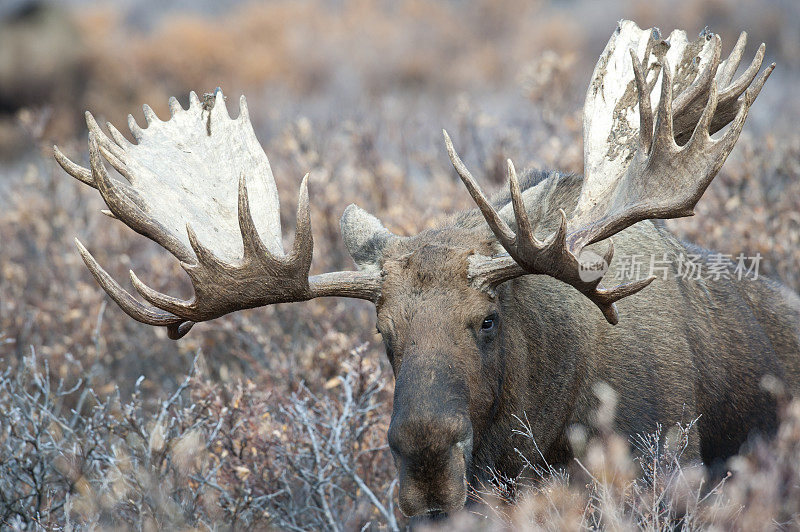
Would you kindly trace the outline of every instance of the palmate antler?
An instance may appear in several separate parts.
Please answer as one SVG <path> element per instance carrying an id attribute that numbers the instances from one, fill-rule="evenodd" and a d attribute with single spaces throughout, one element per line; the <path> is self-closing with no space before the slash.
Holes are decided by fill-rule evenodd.
<path id="1" fill-rule="evenodd" d="M 111 211 L 103 211 L 164 247 L 178 259 L 191 280 L 195 294 L 191 300 L 183 301 L 151 289 L 130 272 L 135 289 L 151 306 L 142 303 L 122 288 L 76 239 L 80 253 L 95 279 L 124 311 L 139 322 L 167 327 L 171 338 L 181 338 L 195 322 L 210 320 L 234 311 L 283 302 L 302 301 L 324 296 L 341 296 L 375 301 L 380 287 L 379 273 L 348 271 L 309 276 L 313 247 L 306 176 L 301 183 L 295 240 L 290 253 L 283 251 L 277 190 L 267 158 L 256 139 L 249 118 L 245 98 L 241 97 L 239 118 L 229 118 L 221 90 L 204 104 L 191 92 L 189 109 L 185 111 L 173 97 L 170 101 L 171 119 L 163 123 L 147 105 L 143 110 L 149 126 L 142 130 L 129 115 L 129 127 L 137 143 L 130 143 L 109 123 L 110 140 L 88 112 L 90 168 L 85 168 L 69 160 L 54 146 L 55 158 L 68 173 L 98 190 Z M 108 176 L 103 157 L 129 182 L 123 183 Z"/>
<path id="2" fill-rule="evenodd" d="M 584 280 L 579 259 L 585 246 L 609 237 L 644 219 L 687 217 L 727 158 L 740 134 L 749 109 L 773 69 L 772 63 L 753 84 L 765 54 L 763 43 L 749 68 L 733 82 L 747 36 L 743 33 L 729 58 L 720 65 L 720 37 L 706 31 L 691 44 L 682 30 L 673 32 L 668 41 L 661 41 L 657 30 L 641 30 L 631 21 L 622 21 L 600 57 L 588 90 L 584 111 L 585 177 L 576 209 L 568 220 L 562 209 L 560 227 L 544 241 L 537 240 L 523 201 L 513 164 L 508 160 L 509 182 L 517 232 L 513 231 L 488 200 L 455 151 L 445 131 L 445 141 L 454 166 L 507 255 L 492 257 L 472 256 L 469 272 L 474 284 L 488 290 L 516 277 L 531 273 L 548 275 L 575 287 L 600 308 L 609 323 L 617 324 L 618 318 L 615 302 L 645 288 L 655 277 L 627 283 L 610 289 L 602 287 L 602 277 Z M 719 141 L 709 135 L 732 123 Z M 608 265 L 614 253 L 611 241 L 603 258 Z M 653 109 L 650 94 L 658 89 L 660 93 Z"/>

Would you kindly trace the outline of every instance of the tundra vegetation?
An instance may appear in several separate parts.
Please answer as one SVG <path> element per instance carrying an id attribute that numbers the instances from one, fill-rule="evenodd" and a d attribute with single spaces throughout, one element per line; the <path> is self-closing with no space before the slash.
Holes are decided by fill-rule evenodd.
<path id="1" fill-rule="evenodd" d="M 393 528 L 405 524 L 396 506 L 396 473 L 385 442 L 394 383 L 378 336 L 369 333 L 375 315 L 370 305 L 342 300 L 321 300 L 240 313 L 198 327 L 178 344 L 132 321 L 104 299 L 75 256 L 71 243 L 75 226 L 114 277 L 122 280 L 128 268 L 145 273 L 155 288 L 172 293 L 189 293 L 174 265 L 151 246 L 97 215 L 102 202 L 64 179 L 50 163 L 32 153 L 4 169 L 0 238 L 2 345 L 2 519 L 14 527 L 186 527 L 275 526 L 283 528 Z M 82 37 L 89 41 L 87 87 L 99 97 L 77 94 L 69 106 L 82 99 L 116 124 L 126 101 L 162 103 L 188 86 L 212 88 L 225 79 L 227 95 L 283 81 L 295 90 L 290 97 L 279 88 L 250 104 L 261 141 L 265 143 L 281 197 L 283 227 L 293 227 L 298 176 L 308 169 L 315 242 L 314 272 L 346 270 L 350 260 L 340 241 L 338 219 L 346 204 L 357 199 L 397 234 L 415 234 L 440 222 L 439 214 L 469 207 L 470 201 L 442 153 L 436 131 L 447 125 L 472 170 L 499 189 L 506 188 L 506 157 L 523 166 L 547 166 L 581 172 L 580 96 L 594 61 L 613 23 L 575 43 L 579 23 L 546 6 L 482 5 L 474 15 L 444 3 L 443 8 L 405 3 L 389 15 L 375 3 L 335 7 L 293 3 L 241 8 L 222 25 L 187 16 L 148 35 L 126 36 L 111 12 L 81 13 Z M 449 527 L 633 528 L 797 526 L 799 410 L 775 381 L 761 383 L 775 397 L 784 422 L 773 440 L 756 440 L 726 465 L 732 476 L 712 481 L 702 467 L 681 465 L 679 458 L 699 445 L 697 425 L 692 417 L 631 439 L 614 433 L 615 393 L 599 387 L 598 415 L 588 437 L 576 429 L 569 436 L 577 457 L 569 471 L 551 468 L 536 454 L 534 418 L 520 418 L 507 430 L 532 450 L 519 458 L 526 469 L 515 479 L 490 470 L 469 496 L 487 503 L 448 522 Z M 796 289 L 798 138 L 792 125 L 793 98 L 777 98 L 786 108 L 759 130 L 752 115 L 735 151 L 699 205 L 695 219 L 667 224 L 680 235 L 731 255 L 763 253 L 762 271 Z M 729 5 L 711 13 L 688 2 L 682 16 L 711 21 L 730 44 L 744 27 L 756 42 L 770 36 L 771 54 L 792 76 L 796 69 L 790 7 L 778 4 L 757 14 Z M 349 120 L 331 115 L 331 98 L 298 120 L 296 110 L 328 91 L 342 98 L 371 93 L 371 111 L 358 106 Z M 274 67 L 225 61 L 241 38 L 274 60 Z M 649 25 L 692 27 L 673 10 L 655 6 L 652 13 L 621 13 Z M 37 127 L 47 109 L 25 108 L 14 118 L 34 140 L 51 141 L 46 128 Z M 380 60 L 366 53 L 338 61 L 357 21 Z M 339 91 L 331 64 L 360 69 L 363 78 Z M 453 21 L 476 34 L 487 32 L 494 54 L 452 32 Z M 86 141 L 79 129 L 76 142 L 56 137 L 65 152 L 79 154 Z M 320 31 L 339 46 L 319 47 L 303 40 Z M 482 98 L 511 99 L 511 110 L 484 105 Z M 287 20 L 301 20 L 294 35 L 280 35 Z M 136 71 L 141 73 L 133 88 L 124 86 Z M 456 47 L 456 60 L 441 52 Z"/>

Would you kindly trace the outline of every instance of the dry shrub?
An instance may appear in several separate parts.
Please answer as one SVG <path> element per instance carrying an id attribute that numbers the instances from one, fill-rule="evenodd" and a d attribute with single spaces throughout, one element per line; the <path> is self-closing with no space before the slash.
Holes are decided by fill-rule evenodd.
<path id="1" fill-rule="evenodd" d="M 131 399 L 122 402 L 118 390 L 104 397 L 87 385 L 88 373 L 73 359 L 83 377 L 68 386 L 61 379 L 54 388 L 48 362 L 32 351 L 16 374 L 6 370 L 0 381 L 0 522 L 18 529 L 56 529 L 62 527 L 159 530 L 191 527 L 230 529 L 273 526 L 285 529 L 357 528 L 376 520 L 397 526 L 392 500 L 394 485 L 384 453 L 383 435 L 387 427 L 378 407 L 384 402 L 384 383 L 358 348 L 343 363 L 344 373 L 320 396 L 305 388 L 283 399 L 259 390 L 252 382 L 242 382 L 230 393 L 196 373 L 198 357 L 192 362 L 191 371 L 169 398 L 155 401 L 144 398 L 141 378 L 137 380 Z"/>
<path id="2" fill-rule="evenodd" d="M 441 530 L 635 530 L 658 531 L 681 530 L 743 530 L 770 529 L 793 530 L 800 527 L 800 400 L 787 401 L 785 397 L 782 408 L 782 423 L 776 437 L 770 440 L 759 438 L 753 441 L 748 451 L 730 460 L 728 473 L 721 479 L 712 475 L 700 464 L 686 462 L 682 457 L 695 435 L 694 421 L 627 438 L 614 432 L 609 425 L 596 427 L 588 441 L 583 430 L 573 430 L 572 444 L 582 452 L 566 469 L 536 465 L 532 459 L 516 479 L 494 477 L 493 482 L 476 490 L 473 495 L 481 504 L 454 517 L 444 526 L 430 528 Z M 521 420 L 518 434 L 533 438 L 526 420 Z"/>

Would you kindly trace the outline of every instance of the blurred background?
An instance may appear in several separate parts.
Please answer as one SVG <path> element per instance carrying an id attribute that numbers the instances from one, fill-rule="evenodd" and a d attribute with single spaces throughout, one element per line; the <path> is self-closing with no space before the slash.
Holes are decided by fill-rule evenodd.
<path id="1" fill-rule="evenodd" d="M 279 188 L 286 239 L 291 242 L 297 190 L 302 175 L 309 171 L 315 242 L 314 272 L 352 267 L 339 235 L 338 217 L 351 201 L 378 215 L 396 233 L 413 234 L 456 210 L 470 207 L 470 200 L 449 164 L 440 133 L 446 127 L 471 169 L 494 191 L 505 184 L 504 160 L 510 156 L 519 167 L 546 167 L 582 173 L 581 110 L 585 89 L 596 60 L 620 18 L 634 19 L 641 27 L 682 28 L 693 38 L 707 26 L 721 35 L 726 56 L 742 30 L 749 32 L 744 64 L 763 41 L 767 45 L 765 62 L 778 65 L 752 110 L 738 145 L 700 203 L 696 217 L 668 223 L 680 236 L 725 253 L 762 254 L 761 272 L 800 290 L 800 98 L 800 3 L 795 0 L 479 1 L 359 0 L 300 1 L 177 0 L 63 1 L 1 0 L 0 5 L 0 368 L 17 368 L 33 348 L 58 378 L 129 398 L 140 375 L 142 392 L 157 398 L 172 394 L 200 349 L 203 382 L 218 392 L 243 385 L 262 409 L 274 409 L 302 382 L 316 394 L 335 393 L 345 366 L 357 364 L 363 374 L 387 378 L 378 405 L 375 433 L 380 441 L 390 410 L 391 378 L 374 325 L 374 307 L 358 301 L 328 300 L 248 311 L 196 326 L 184 340 L 173 342 L 160 330 L 133 321 L 104 296 L 82 263 L 72 240 L 76 235 L 125 287 L 129 268 L 156 289 L 187 297 L 191 291 L 176 262 L 154 245 L 99 213 L 104 206 L 98 194 L 61 171 L 52 158 L 53 143 L 82 165 L 87 161 L 85 110 L 123 130 L 129 112 L 143 125 L 142 104 L 148 103 L 163 120 L 169 116 L 167 98 L 174 95 L 186 108 L 190 89 L 200 94 L 222 86 L 234 116 L 239 94 L 246 94 L 253 123 L 271 162 Z M 393 475 L 385 450 L 374 466 L 379 484 Z"/>

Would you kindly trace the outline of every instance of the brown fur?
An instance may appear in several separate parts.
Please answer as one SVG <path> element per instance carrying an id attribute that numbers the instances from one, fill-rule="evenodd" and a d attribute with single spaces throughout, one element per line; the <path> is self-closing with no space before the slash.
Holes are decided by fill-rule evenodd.
<path id="1" fill-rule="evenodd" d="M 564 462 L 572 456 L 564 431 L 573 423 L 591 427 L 597 403 L 593 388 L 598 381 L 608 383 L 618 395 L 615 427 L 628 434 L 652 432 L 658 422 L 667 427 L 699 417 L 699 442 L 694 442 L 688 453 L 710 464 L 734 454 L 753 432 L 770 432 L 777 426 L 775 400 L 760 387 L 763 375 L 780 377 L 795 392 L 800 381 L 800 299 L 785 287 L 768 280 L 656 280 L 649 288 L 619 302 L 620 324 L 609 325 L 595 306 L 574 289 L 546 276 L 528 275 L 503 284 L 494 298 L 472 287 L 467 278 L 467 255 L 502 251 L 477 210 L 455 216 L 437 228 L 409 238 L 392 238 L 382 250 L 383 286 L 376 316 L 397 381 L 389 440 L 400 474 L 400 508 L 408 515 L 456 510 L 465 503 L 465 480 L 480 479 L 490 467 L 513 477 L 522 467 L 516 448 L 529 457 L 539 456 L 529 441 L 512 433 L 520 424 L 514 417 L 527 416 L 539 447 L 549 462 Z M 697 248 L 679 241 L 660 225 L 643 221 L 614 237 L 616 257 L 637 254 L 646 257 L 698 252 Z M 556 209 L 573 210 L 581 186 L 579 177 L 532 174 L 527 177 L 526 203 L 536 200 L 542 179 L 560 180 L 549 201 L 543 234 L 553 229 Z M 494 332 L 482 331 L 483 319 L 493 314 L 499 318 Z M 612 284 L 619 261 L 612 261 L 606 284 Z M 509 199 L 502 195 L 495 202 L 502 207 Z"/>

